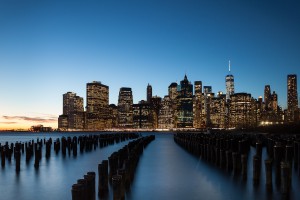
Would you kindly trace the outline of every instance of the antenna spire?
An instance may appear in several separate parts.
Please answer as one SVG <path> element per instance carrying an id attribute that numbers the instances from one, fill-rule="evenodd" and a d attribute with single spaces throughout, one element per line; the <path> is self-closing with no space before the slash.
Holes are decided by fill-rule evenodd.
<path id="1" fill-rule="evenodd" d="M 229 61 L 229 73 L 231 71 L 231 67 L 230 60 Z"/>

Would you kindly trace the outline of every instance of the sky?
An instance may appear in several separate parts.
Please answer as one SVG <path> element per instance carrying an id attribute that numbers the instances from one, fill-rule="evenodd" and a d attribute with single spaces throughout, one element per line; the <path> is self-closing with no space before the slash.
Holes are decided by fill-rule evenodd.
<path id="1" fill-rule="evenodd" d="M 142 0 L 135 1 L 92 0 L 0 0 L 0 129 L 25 128 L 39 124 L 56 128 L 58 115 L 62 114 L 62 95 L 70 90 L 83 98 L 86 105 L 86 82 L 99 81 L 109 86 L 109 102 L 116 104 L 120 87 L 132 87 L 134 103 L 146 98 L 146 88 L 148 83 L 152 85 L 154 95 L 165 97 L 171 82 L 180 82 L 185 74 L 192 83 L 199 80 L 205 85 L 211 85 L 214 92 L 225 91 L 225 77 L 228 73 L 228 61 L 231 60 L 231 71 L 235 79 L 235 92 L 246 92 L 257 98 L 263 95 L 265 85 L 270 85 L 272 90 L 278 94 L 279 105 L 286 109 L 287 95 L 287 74 L 300 74 L 300 2 L 288 0 L 253 0 L 249 1 L 231 0 L 195 0 Z"/>

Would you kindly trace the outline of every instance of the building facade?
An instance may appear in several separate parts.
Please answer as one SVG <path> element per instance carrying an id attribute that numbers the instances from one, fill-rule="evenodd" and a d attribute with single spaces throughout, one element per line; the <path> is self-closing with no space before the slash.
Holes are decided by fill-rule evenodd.
<path id="1" fill-rule="evenodd" d="M 121 89 L 120 87 L 118 102 L 118 122 L 119 128 L 132 128 L 133 126 L 133 106 L 132 108 L 133 103 L 133 99 L 132 92 L 131 88 L 126 87 L 122 87 Z"/>
<path id="2" fill-rule="evenodd" d="M 172 129 L 176 126 L 175 123 L 175 111 L 172 100 L 171 100 L 170 96 L 166 95 L 162 100 L 161 105 L 161 107 L 159 111 L 158 120 L 158 128 L 161 129 Z"/>
<path id="3" fill-rule="evenodd" d="M 225 94 L 221 94 L 216 97 L 211 97 L 210 104 L 210 127 L 213 128 L 218 128 L 222 129 L 226 128 L 226 96 Z"/>
<path id="4" fill-rule="evenodd" d="M 178 93 L 177 100 L 177 116 L 176 127 L 179 128 L 192 128 L 193 126 L 193 86 L 188 80 L 186 74 L 183 79 L 180 83 L 180 84 L 177 89 Z"/>
<path id="5" fill-rule="evenodd" d="M 147 102 L 150 103 L 152 96 L 152 87 L 148 82 L 147 89 L 147 94 L 146 92 L 147 98 Z"/>
<path id="6" fill-rule="evenodd" d="M 85 128 L 84 113 L 83 98 L 76 95 L 77 94 L 72 92 L 68 92 L 64 94 L 63 95 L 63 115 L 59 116 L 58 123 L 58 128 L 62 130 L 76 130 L 80 129 L 81 130 Z"/>
<path id="7" fill-rule="evenodd" d="M 254 100 L 251 96 L 251 94 L 245 93 L 236 93 L 230 96 L 231 99 L 229 109 L 230 113 L 229 118 L 229 124 L 230 128 L 245 128 L 254 127 L 257 125 L 256 116 L 256 104 Z"/>
<path id="8" fill-rule="evenodd" d="M 290 122 L 295 122 L 298 120 L 299 120 L 298 100 L 297 87 L 297 75 L 295 74 L 289 74 L 287 77 L 287 120 Z"/>
<path id="9" fill-rule="evenodd" d="M 153 118 L 151 104 L 148 104 L 150 103 L 143 101 L 141 101 L 137 104 L 133 104 L 133 128 L 144 129 L 152 129 L 153 127 Z"/>
<path id="10" fill-rule="evenodd" d="M 195 81 L 194 84 L 194 89 L 193 104 L 193 127 L 196 128 L 205 128 L 205 124 L 204 113 L 204 95 L 202 92 L 202 81 Z"/>
<path id="11" fill-rule="evenodd" d="M 109 110 L 109 87 L 105 85 L 98 81 L 94 81 L 90 83 L 87 83 L 86 88 L 87 103 L 86 106 L 86 129 L 91 130 L 100 130 L 107 129 L 112 127 L 112 121 Z"/>

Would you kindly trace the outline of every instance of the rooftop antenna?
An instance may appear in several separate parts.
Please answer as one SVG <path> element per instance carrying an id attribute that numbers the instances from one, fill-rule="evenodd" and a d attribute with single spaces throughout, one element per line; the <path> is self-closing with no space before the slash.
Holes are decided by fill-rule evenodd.
<path id="1" fill-rule="evenodd" d="M 229 73 L 231 71 L 231 67 L 230 60 L 229 61 Z"/>

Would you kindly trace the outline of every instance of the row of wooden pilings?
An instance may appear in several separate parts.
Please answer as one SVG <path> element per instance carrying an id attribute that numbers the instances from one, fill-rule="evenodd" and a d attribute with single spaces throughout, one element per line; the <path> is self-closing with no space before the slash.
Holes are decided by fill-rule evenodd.
<path id="1" fill-rule="evenodd" d="M 73 156 L 76 157 L 77 155 L 77 149 L 79 145 L 80 153 L 92 151 L 98 147 L 102 148 L 109 145 L 131 139 L 135 139 L 139 137 L 139 135 L 135 133 L 117 133 L 115 134 L 103 134 L 91 135 L 68 137 L 61 137 L 61 139 L 57 138 L 54 142 L 54 150 L 57 156 L 61 149 L 61 154 L 65 157 L 68 151 L 69 157 L 72 151 Z M 4 146 L 0 144 L 1 167 L 4 168 L 6 163 L 6 159 L 10 164 L 12 157 L 15 159 L 16 170 L 17 174 L 21 168 L 21 155 L 25 153 L 26 164 L 29 164 L 30 160 L 34 157 L 34 168 L 38 169 L 42 158 L 42 154 L 43 146 L 45 146 L 45 157 L 48 161 L 51 155 L 52 138 L 46 139 L 38 139 L 22 143 L 20 142 L 10 143 L 6 142 Z"/>
<path id="2" fill-rule="evenodd" d="M 281 186 L 281 190 L 283 199 L 288 198 L 291 182 L 292 173 L 291 166 L 293 158 L 293 148 L 289 145 L 283 146 L 282 143 L 276 142 L 270 145 L 271 138 L 263 139 L 251 138 L 247 135 L 224 134 L 220 133 L 215 134 L 193 133 L 178 133 L 174 135 L 174 141 L 188 151 L 196 156 L 216 165 L 221 168 L 230 172 L 232 171 L 234 176 L 241 175 L 244 181 L 247 179 L 247 169 L 248 157 L 251 143 L 256 148 L 256 152 L 252 159 L 253 159 L 253 184 L 258 185 L 260 181 L 261 168 L 262 162 L 262 149 L 266 139 L 268 141 L 267 150 L 269 154 L 269 158 L 264 161 L 265 168 L 266 186 L 267 191 L 271 193 L 273 185 L 272 174 L 273 165 L 275 169 L 275 177 L 277 186 Z M 299 148 L 296 149 L 300 152 Z"/>
<path id="3" fill-rule="evenodd" d="M 154 135 L 143 137 L 130 142 L 118 151 L 113 153 L 109 156 L 108 160 L 103 160 L 98 166 L 98 194 L 99 198 L 106 198 L 108 194 L 109 190 L 109 182 L 112 186 L 113 190 L 113 199 L 118 200 L 125 199 L 125 193 L 130 187 L 130 185 L 134 177 L 134 173 L 138 164 L 139 158 L 142 154 L 144 149 L 149 143 L 155 139 Z M 80 181 L 81 179 L 78 180 L 77 183 L 72 185 L 71 194 L 72 192 L 72 200 L 95 200 L 95 172 L 89 172 L 86 174 L 93 174 L 93 183 L 88 185 L 88 181 Z M 92 193 L 91 195 L 90 190 Z"/>

